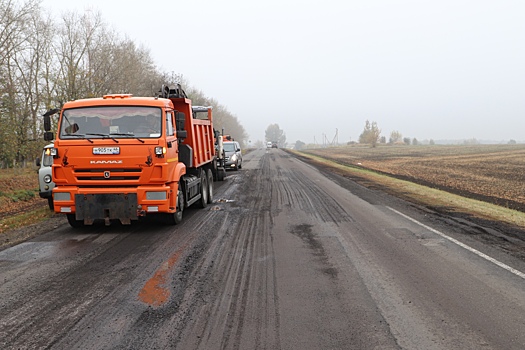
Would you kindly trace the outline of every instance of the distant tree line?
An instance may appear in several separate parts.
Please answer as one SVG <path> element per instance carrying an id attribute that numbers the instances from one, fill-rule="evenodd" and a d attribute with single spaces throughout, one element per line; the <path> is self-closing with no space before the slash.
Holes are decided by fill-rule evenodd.
<path id="1" fill-rule="evenodd" d="M 378 126 L 376 122 L 371 122 L 366 120 L 364 129 L 359 138 L 359 143 L 368 144 L 375 148 L 377 144 L 386 144 L 387 142 L 385 136 L 381 136 L 381 131 Z M 420 143 L 418 139 L 416 138 L 403 137 L 402 133 L 396 130 L 391 131 L 389 139 L 387 144 L 396 145 L 394 144 L 401 145 L 399 144 L 408 145 L 419 145 Z M 429 144 L 434 144 L 434 140 L 430 140 Z"/>
<path id="2" fill-rule="evenodd" d="M 0 0 L 0 167 L 11 167 L 31 161 L 39 154 L 44 143 L 41 115 L 50 108 L 61 107 L 63 103 L 74 99 L 96 97 L 113 93 L 129 93 L 139 96 L 153 96 L 163 84 L 182 83 L 194 103 L 214 106 L 214 116 L 216 128 L 225 128 L 241 142 L 248 136 L 237 118 L 215 100 L 207 97 L 199 90 L 184 86 L 181 76 L 159 71 L 147 49 L 136 45 L 132 40 L 122 37 L 107 26 L 99 13 L 65 13 L 57 22 L 43 11 L 38 0 L 28 0 L 20 3 L 13 0 Z"/>
<path id="3" fill-rule="evenodd" d="M 278 124 L 270 124 L 267 128 L 265 132 L 265 138 L 266 142 L 276 142 L 279 148 L 280 147 L 285 147 L 286 145 L 286 137 L 285 132 L 281 129 L 280 128 Z"/>

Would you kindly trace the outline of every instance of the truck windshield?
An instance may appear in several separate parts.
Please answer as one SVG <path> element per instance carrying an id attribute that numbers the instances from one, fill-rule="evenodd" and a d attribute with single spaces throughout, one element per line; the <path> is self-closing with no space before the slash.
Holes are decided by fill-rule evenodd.
<path id="1" fill-rule="evenodd" d="M 161 136 L 161 122 L 162 110 L 157 107 L 129 106 L 105 106 L 103 107 L 88 107 L 69 109 L 64 110 L 60 125 L 60 138 L 74 138 L 76 139 L 84 137 L 91 139 L 112 137 L 113 138 L 127 138 L 131 137 L 150 138 L 157 138 Z"/>

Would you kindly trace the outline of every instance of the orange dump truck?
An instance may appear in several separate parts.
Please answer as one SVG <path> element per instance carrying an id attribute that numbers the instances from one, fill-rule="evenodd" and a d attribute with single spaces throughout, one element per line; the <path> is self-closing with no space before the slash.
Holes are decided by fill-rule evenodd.
<path id="1" fill-rule="evenodd" d="M 181 222 L 184 209 L 194 204 L 204 208 L 213 200 L 213 181 L 224 179 L 224 170 L 217 155 L 222 142 L 219 132 L 214 130 L 211 107 L 194 107 L 179 85 L 174 90 L 163 86 L 157 97 L 134 97 L 129 94 L 114 94 L 96 98 L 82 99 L 65 103 L 61 110 L 51 110 L 44 115 L 45 140 L 54 139 L 52 177 L 55 184 L 53 199 L 55 213 L 66 213 L 69 224 L 74 227 L 93 224 L 96 220 L 103 220 L 107 226 L 114 220 L 118 220 L 123 224 L 129 224 L 140 217 L 154 215 L 173 225 Z M 51 114 L 59 112 L 57 136 L 51 131 Z"/>

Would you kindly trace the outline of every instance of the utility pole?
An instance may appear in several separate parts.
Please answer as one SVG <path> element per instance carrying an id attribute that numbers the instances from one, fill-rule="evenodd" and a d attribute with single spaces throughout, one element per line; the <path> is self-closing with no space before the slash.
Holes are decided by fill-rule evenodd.
<path id="1" fill-rule="evenodd" d="M 338 144 L 338 130 L 336 127 L 336 132 L 334 137 L 332 141 L 332 146 L 337 146 Z"/>

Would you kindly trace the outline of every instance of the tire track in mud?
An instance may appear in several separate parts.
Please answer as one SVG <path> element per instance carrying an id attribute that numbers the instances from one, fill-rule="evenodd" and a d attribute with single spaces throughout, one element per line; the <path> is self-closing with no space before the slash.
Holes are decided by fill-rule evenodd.
<path id="1" fill-rule="evenodd" d="M 65 229 L 64 233 L 73 235 L 68 241 L 35 242 L 30 244 L 42 246 L 44 256 L 42 263 L 34 267 L 33 278 L 26 279 L 19 287 L 17 279 L 4 281 L 3 292 L 12 289 L 20 289 L 15 293 L 4 292 L 10 300 L 3 300 L 0 315 L 0 345 L 3 349 L 26 348 L 138 349 L 151 348 L 151 344 L 160 344 L 164 347 L 170 347 L 173 334 L 178 335 L 177 331 L 167 326 L 173 324 L 172 320 L 183 319 L 186 313 L 178 308 L 191 285 L 190 274 L 211 239 L 198 231 L 213 230 L 214 223 L 217 219 L 217 212 L 211 211 L 207 216 L 190 230 L 183 229 L 184 222 L 173 232 L 171 228 L 163 225 L 137 225 L 119 228 L 102 228 L 95 226 L 81 230 L 72 234 Z M 171 264 L 163 276 L 169 296 L 165 304 L 153 305 L 140 301 L 140 291 L 167 263 Z M 56 273 L 45 273 L 49 266 L 57 269 Z M 27 264 L 18 268 L 28 270 L 32 266 Z M 103 235 L 94 235 L 95 231 Z M 189 247 L 186 252 L 182 247 Z"/>
<path id="2" fill-rule="evenodd" d="M 232 188 L 239 196 L 228 209 L 218 238 L 211 245 L 201 265 L 196 271 L 196 278 L 213 287 L 198 304 L 191 305 L 198 310 L 189 320 L 176 348 L 208 349 L 212 348 L 227 349 L 243 349 L 247 348 L 268 349 L 281 349 L 279 330 L 279 310 L 277 293 L 274 250 L 272 237 L 266 233 L 271 231 L 270 198 L 265 196 L 263 200 L 253 200 L 254 194 L 271 192 L 272 183 L 269 179 L 270 171 L 267 157 L 262 157 L 259 170 L 245 170 L 242 179 L 236 178 L 237 184 L 242 190 Z"/>
<path id="3" fill-rule="evenodd" d="M 286 173 L 287 182 L 277 182 L 277 187 L 276 194 L 278 198 L 278 203 L 280 207 L 284 206 L 297 208 L 323 222 L 331 222 L 337 225 L 342 222 L 352 222 L 354 220 L 340 204 L 330 198 L 327 198 L 325 193 L 321 192 L 316 184 L 309 178 L 305 176 L 299 171 L 292 169 Z"/>
<path id="4" fill-rule="evenodd" d="M 207 271 L 213 268 L 214 257 L 208 255 L 210 242 L 216 238 L 216 234 L 221 228 L 221 212 L 214 206 L 207 209 L 207 214 L 199 217 L 200 221 L 185 221 L 180 228 L 184 233 L 177 245 L 178 247 L 168 260 L 160 264 L 159 268 L 148 281 L 152 278 L 168 264 L 171 258 L 177 257 L 177 261 L 165 276 L 164 288 L 170 293 L 169 300 L 159 306 L 151 305 L 144 309 L 139 316 L 133 323 L 119 343 L 123 345 L 118 349 L 173 348 L 177 348 L 181 333 L 185 328 L 196 316 L 196 310 L 200 307 L 211 292 L 208 288 L 212 285 L 207 280 Z"/>
<path id="5" fill-rule="evenodd" d="M 111 247 L 123 240 L 126 234 L 111 240 L 109 244 L 102 246 L 95 245 L 94 249 L 83 258 L 64 261 L 57 259 L 53 256 L 40 258 L 39 266 L 34 266 L 34 277 L 20 289 L 18 293 L 12 295 L 8 303 L 9 307 L 2 306 L 1 318 L 3 319 L 2 328 L 5 332 L 1 337 L 5 344 L 18 348 L 48 348 L 54 345 L 86 315 L 89 309 L 97 305 L 114 291 L 114 287 L 124 282 L 129 276 L 125 269 L 116 269 L 109 280 L 103 277 L 108 261 L 112 262 L 110 266 L 116 265 L 117 257 L 110 253 Z M 66 267 L 63 271 L 59 270 L 55 275 L 46 275 L 45 281 L 40 275 L 39 269 L 48 265 L 58 265 L 62 267 Z M 78 250 L 83 245 L 89 245 L 98 235 L 89 235 L 84 242 L 77 241 Z M 18 281 L 14 279 L 8 288 L 16 288 Z M 131 251 L 126 250 L 120 253 L 125 255 Z M 84 265 L 88 259 L 91 263 Z M 113 256 L 107 260 L 109 254 Z M 66 289 L 68 294 L 64 295 Z"/>
<path id="6" fill-rule="evenodd" d="M 186 294 L 203 296 L 200 301 L 189 299 L 180 308 L 196 310 L 185 316 L 187 323 L 177 341 L 177 348 L 206 349 L 212 348 L 229 349 L 281 349 L 280 315 L 274 242 L 273 219 L 284 209 L 291 207 L 299 209 L 316 221 L 333 223 L 352 222 L 353 218 L 336 202 L 322 193 L 313 181 L 292 167 L 285 170 L 278 166 L 274 154 L 267 154 L 259 159 L 258 169 L 244 169 L 242 176 L 235 175 L 230 181 L 237 182 L 227 190 L 238 197 L 224 207 L 225 215 L 223 224 L 216 239 L 210 245 L 190 280 L 196 281 L 191 288 L 205 288 L 199 292 Z M 332 267 L 323 265 L 334 277 L 337 273 Z M 327 263 L 325 258 L 318 256 L 321 262 Z M 300 232 L 294 232 L 298 237 L 302 237 Z"/>

